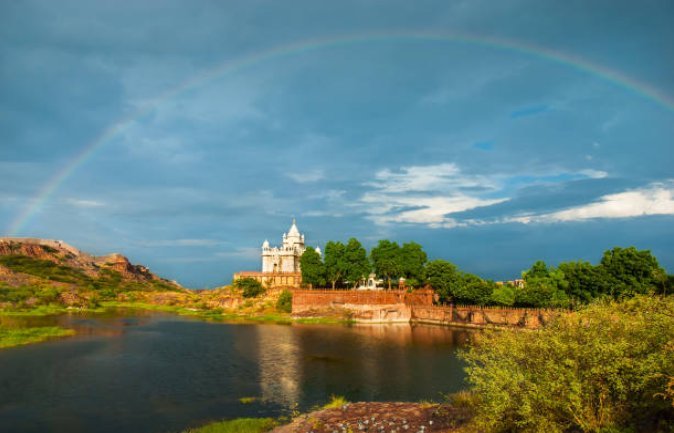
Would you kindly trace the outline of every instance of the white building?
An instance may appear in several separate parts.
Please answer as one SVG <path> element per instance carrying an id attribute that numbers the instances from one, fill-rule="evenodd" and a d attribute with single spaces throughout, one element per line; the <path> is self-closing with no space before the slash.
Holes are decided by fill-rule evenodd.
<path id="1" fill-rule="evenodd" d="M 282 246 L 278 247 L 271 247 L 266 239 L 262 245 L 262 273 L 295 273 L 300 272 L 300 258 L 306 249 L 304 239 L 304 235 L 299 232 L 294 218 L 292 224 L 288 232 L 283 234 L 282 239 Z"/>

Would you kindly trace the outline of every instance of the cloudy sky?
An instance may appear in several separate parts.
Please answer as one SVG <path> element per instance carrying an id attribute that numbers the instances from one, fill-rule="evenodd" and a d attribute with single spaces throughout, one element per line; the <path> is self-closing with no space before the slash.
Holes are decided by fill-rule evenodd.
<path id="1" fill-rule="evenodd" d="M 0 227 L 6 235 L 57 238 L 96 254 L 117 251 L 163 275 L 195 288 L 228 283 L 234 270 L 259 268 L 259 247 L 265 238 L 276 244 L 294 216 L 312 246 L 356 236 L 369 248 L 381 238 L 422 243 L 431 258 L 446 258 L 468 271 L 493 279 L 515 278 L 537 258 L 553 264 L 574 259 L 598 260 L 604 250 L 617 245 L 651 249 L 671 273 L 674 269 L 674 4 L 670 1 L 548 1 L 536 0 L 404 1 L 119 1 L 0 1 Z"/>

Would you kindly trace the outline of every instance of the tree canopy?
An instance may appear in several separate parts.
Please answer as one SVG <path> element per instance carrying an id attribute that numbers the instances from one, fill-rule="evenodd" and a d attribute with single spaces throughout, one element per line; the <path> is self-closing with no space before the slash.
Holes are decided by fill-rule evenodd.
<path id="1" fill-rule="evenodd" d="M 320 255 L 313 247 L 307 247 L 300 259 L 301 274 L 303 283 L 308 285 L 320 287 L 324 285 L 326 281 L 325 277 L 326 271 Z"/>

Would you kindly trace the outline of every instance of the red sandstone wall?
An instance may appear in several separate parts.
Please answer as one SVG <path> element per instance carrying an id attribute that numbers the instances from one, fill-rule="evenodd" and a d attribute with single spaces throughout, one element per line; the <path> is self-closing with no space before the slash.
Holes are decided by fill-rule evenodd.
<path id="1" fill-rule="evenodd" d="M 560 314 L 560 310 L 556 310 L 525 308 L 511 308 L 468 306 L 453 306 L 416 306 L 412 308 L 412 321 L 449 325 L 486 326 L 498 326 L 521 327 L 534 329 L 546 324 L 555 316 Z"/>
<path id="2" fill-rule="evenodd" d="M 432 305 L 433 301 L 433 292 L 430 290 L 419 290 L 409 293 L 405 291 L 393 290 L 389 291 L 379 290 L 295 290 L 293 293 L 293 313 L 297 310 L 305 310 L 309 308 L 332 307 L 341 306 L 345 304 L 358 305 L 392 305 L 396 304 L 415 305 Z"/>

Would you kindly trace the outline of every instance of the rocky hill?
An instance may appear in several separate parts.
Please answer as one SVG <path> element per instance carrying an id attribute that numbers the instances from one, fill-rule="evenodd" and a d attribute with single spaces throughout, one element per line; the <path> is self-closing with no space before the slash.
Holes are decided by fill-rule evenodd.
<path id="1" fill-rule="evenodd" d="M 94 256 L 83 252 L 63 241 L 31 238 L 0 238 L 0 285 L 16 287 L 41 283 L 56 286 L 84 287 L 93 289 L 111 286 L 133 285 L 137 288 L 144 287 L 148 289 L 181 290 L 182 288 L 178 283 L 164 279 L 154 274 L 145 266 L 132 264 L 125 256 L 116 253 L 103 256 Z"/>

